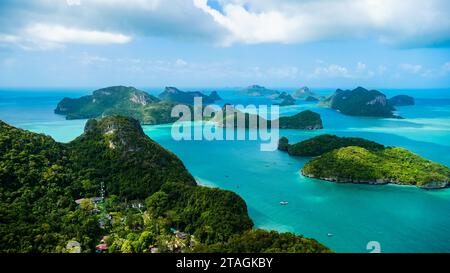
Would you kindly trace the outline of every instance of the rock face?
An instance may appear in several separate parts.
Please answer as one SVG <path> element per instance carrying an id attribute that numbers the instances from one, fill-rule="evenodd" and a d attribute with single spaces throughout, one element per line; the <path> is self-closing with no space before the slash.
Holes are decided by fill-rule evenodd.
<path id="1" fill-rule="evenodd" d="M 296 99 L 307 99 L 308 97 L 315 98 L 318 100 L 321 97 L 312 91 L 307 87 L 303 87 L 297 90 L 292 93 L 292 97 Z"/>
<path id="2" fill-rule="evenodd" d="M 305 110 L 295 115 L 287 117 L 279 117 L 279 129 L 293 129 L 310 130 L 314 130 L 323 129 L 323 125 L 320 114 L 314 112 L 309 110 Z"/>
<path id="3" fill-rule="evenodd" d="M 436 189 L 446 187 L 450 185 L 450 169 L 445 166 L 425 159 L 404 149 L 395 147 L 388 147 L 378 151 L 371 151 L 361 147 L 351 146 L 333 150 L 313 159 L 305 165 L 302 170 L 302 174 L 309 177 L 329 181 L 343 183 L 380 184 L 385 184 L 390 183 L 402 185 L 412 185 L 426 189 Z"/>
<path id="4" fill-rule="evenodd" d="M 114 115 L 121 115 L 133 117 L 144 124 L 157 124 L 174 122 L 177 118 L 172 118 L 170 115 L 173 104 L 167 102 L 163 102 L 159 99 L 145 92 L 132 87 L 118 86 L 113 86 L 94 91 L 92 95 L 85 96 L 75 99 L 69 98 L 65 98 L 59 102 L 55 110 L 55 114 L 65 115 L 67 119 L 86 119 Z"/>
<path id="5" fill-rule="evenodd" d="M 332 95 L 321 102 L 321 105 L 329 107 L 347 115 L 375 117 L 394 118 L 401 118 L 392 112 L 396 109 L 389 104 L 384 94 L 375 90 L 369 90 L 359 87 L 353 90 L 343 90 L 339 89 Z"/>
<path id="6" fill-rule="evenodd" d="M 398 95 L 389 99 L 388 102 L 391 106 L 406 106 L 415 105 L 415 100 L 413 97 L 405 95 Z"/>
<path id="7" fill-rule="evenodd" d="M 268 96 L 278 95 L 279 93 L 278 91 L 265 88 L 265 87 L 257 85 L 251 85 L 253 86 L 249 86 L 243 90 L 243 93 L 249 96 L 257 97 Z"/>
<path id="8" fill-rule="evenodd" d="M 133 118 L 121 116 L 109 116 L 100 120 L 92 119 L 87 122 L 83 134 L 67 145 L 71 151 L 73 161 L 76 161 L 79 168 L 88 170 L 96 166 L 100 169 L 104 168 L 101 177 L 111 194 L 125 195 L 129 198 L 145 198 L 156 191 L 165 183 L 169 181 L 182 183 L 188 185 L 197 185 L 177 156 L 165 149 L 145 135 L 139 122 Z M 98 180 L 99 171 L 98 170 L 87 176 L 92 180 Z"/>
<path id="9" fill-rule="evenodd" d="M 166 87 L 164 91 L 160 94 L 159 93 L 158 98 L 162 100 L 167 101 L 174 103 L 177 103 L 193 105 L 194 103 L 194 98 L 197 97 L 201 97 L 202 99 L 202 103 L 208 104 L 209 103 L 214 103 L 217 99 L 218 101 L 217 96 L 220 100 L 220 98 L 217 93 L 217 92 L 214 91 L 210 94 L 213 96 L 209 96 L 197 91 L 189 92 L 182 91 L 174 87 Z"/>

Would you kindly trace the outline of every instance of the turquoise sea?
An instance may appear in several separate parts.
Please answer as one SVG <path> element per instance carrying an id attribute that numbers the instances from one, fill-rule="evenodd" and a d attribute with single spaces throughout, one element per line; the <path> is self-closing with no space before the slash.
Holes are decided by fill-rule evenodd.
<path id="1" fill-rule="evenodd" d="M 338 252 L 369 252 L 366 248 L 368 241 L 380 242 L 382 252 L 450 252 L 450 189 L 429 191 L 407 186 L 386 185 L 382 186 L 338 184 L 305 178 L 298 172 L 308 158 L 295 158 L 279 151 L 267 152 L 260 151 L 260 143 L 255 141 L 176 141 L 172 139 L 170 125 L 144 126 L 144 131 L 153 139 L 179 156 L 200 184 L 234 191 L 244 198 L 256 227 L 281 231 L 288 231 L 314 238 Z M 289 137 L 291 143 L 329 132 L 341 136 L 359 136 L 387 145 L 403 147 L 431 160 L 450 166 L 450 89 L 382 90 L 388 97 L 398 94 L 407 94 L 416 97 L 416 106 L 398 107 L 398 114 L 406 118 L 402 120 L 353 117 L 345 116 L 332 110 L 318 107 L 311 103 L 300 102 L 296 105 L 281 108 L 281 115 L 289 115 L 305 109 L 310 109 L 321 113 L 325 130 L 313 131 L 281 130 L 280 135 Z M 18 127 L 50 135 L 59 141 L 68 142 L 82 132 L 85 120 L 66 121 L 64 117 L 53 114 L 53 110 L 60 99 L 65 96 L 74 97 L 90 93 L 93 89 L 4 89 L 0 90 L 0 119 Z M 224 99 L 222 103 L 260 104 L 267 103 L 265 99 L 241 98 L 233 88 L 225 89 L 216 89 Z M 313 89 L 324 95 L 332 93 L 334 89 Z M 162 88 L 142 88 L 151 93 L 159 93 Z M 288 201 L 289 205 L 281 206 L 279 201 Z"/>

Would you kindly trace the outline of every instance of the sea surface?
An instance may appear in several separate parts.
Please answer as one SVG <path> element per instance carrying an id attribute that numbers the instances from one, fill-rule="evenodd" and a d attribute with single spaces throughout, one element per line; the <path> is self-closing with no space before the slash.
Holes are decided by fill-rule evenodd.
<path id="1" fill-rule="evenodd" d="M 309 159 L 291 157 L 280 151 L 262 152 L 259 141 L 176 141 L 172 138 L 170 125 L 153 126 L 144 126 L 145 133 L 166 148 L 178 155 L 200 184 L 234 191 L 244 198 L 256 227 L 281 231 L 288 231 L 314 238 L 337 252 L 369 252 L 366 245 L 372 241 L 379 242 L 382 252 L 450 252 L 450 189 L 428 191 L 409 186 L 386 185 L 382 186 L 341 184 L 310 179 L 303 176 L 298 172 Z M 280 130 L 280 135 L 288 137 L 291 143 L 306 139 L 320 134 L 329 133 L 341 136 L 357 136 L 376 141 L 385 145 L 403 147 L 431 160 L 450 166 L 450 89 L 382 90 L 388 97 L 399 94 L 406 94 L 416 97 L 416 106 L 397 107 L 398 113 L 406 119 L 382 119 L 345 116 L 335 111 L 301 101 L 296 106 L 281 107 L 281 115 L 291 115 L 308 108 L 321 114 L 325 129 L 317 131 Z M 17 127 L 49 135 L 61 142 L 68 142 L 82 133 L 86 120 L 68 120 L 52 112 L 58 101 L 64 97 L 77 97 L 91 93 L 92 88 L 76 89 L 59 88 L 47 89 L 4 89 L 0 89 L 0 119 Z M 242 97 L 234 88 L 216 89 L 224 100 L 218 103 L 247 104 L 264 104 L 270 102 L 266 99 Z M 312 89 L 323 95 L 331 94 L 334 89 Z M 156 95 L 162 88 L 141 88 Z M 210 87 L 191 90 L 211 91 Z M 288 205 L 281 206 L 279 201 L 288 201 Z M 288 88 L 278 90 L 293 91 Z"/>

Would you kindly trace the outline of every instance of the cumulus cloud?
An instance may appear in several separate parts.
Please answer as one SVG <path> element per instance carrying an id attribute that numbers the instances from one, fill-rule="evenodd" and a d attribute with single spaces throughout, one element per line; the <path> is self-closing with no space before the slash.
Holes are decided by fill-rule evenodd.
<path id="1" fill-rule="evenodd" d="M 0 43 L 15 44 L 26 50 L 32 50 L 37 49 L 44 50 L 60 48 L 67 44 L 121 44 L 128 43 L 131 39 L 131 37 L 118 33 L 100 31 L 80 29 L 72 27 L 68 27 L 61 25 L 51 25 L 38 23 L 26 27 L 20 30 L 18 34 L 14 35 L 0 35 Z"/>
<path id="2" fill-rule="evenodd" d="M 66 43 L 78 41 L 82 41 L 86 43 L 97 44 L 101 41 L 117 43 L 125 42 L 134 37 L 143 36 L 168 37 L 183 40 L 205 40 L 209 42 L 215 42 L 226 30 L 215 23 L 189 0 L 173 0 L 169 1 L 155 0 L 72 0 L 68 1 L 44 0 L 2 0 L 2 6 L 0 10 L 0 35 L 19 36 L 23 40 L 27 39 L 27 28 L 34 26 L 40 33 L 46 28 L 51 28 L 53 35 L 50 40 L 65 40 L 60 43 Z M 45 37 L 39 37 L 41 42 L 49 39 Z M 46 48 L 50 46 L 43 43 L 41 47 Z"/>
<path id="3" fill-rule="evenodd" d="M 45 41 L 52 43 L 69 43 L 92 44 L 101 44 L 118 43 L 120 44 L 129 42 L 131 39 L 130 37 L 119 33 L 114 33 L 101 31 L 87 30 L 70 27 L 59 25 L 36 24 L 31 26 L 30 26 L 25 29 L 25 34 L 33 39 Z"/>
<path id="4" fill-rule="evenodd" d="M 124 41 L 125 37 L 146 36 L 168 37 L 172 39 L 199 40 L 221 45 L 271 43 L 304 43 L 320 41 L 365 39 L 376 40 L 386 44 L 404 47 L 450 47 L 450 2 L 446 0 L 313 0 L 187 0 L 62 0 L 58 1 L 44 0 L 3 0 L 0 12 L 0 34 L 2 38 L 21 36 L 25 28 L 39 23 L 48 26 L 60 26 L 66 28 L 64 33 L 71 29 L 90 32 L 78 33 L 71 36 L 81 36 L 85 42 L 98 43 L 98 39 L 88 38 L 101 33 L 117 34 L 114 36 L 107 35 L 107 40 Z M 76 39 L 69 39 L 61 43 L 71 42 Z"/>
<path id="5" fill-rule="evenodd" d="M 349 0 L 330 1 L 326 0 L 304 1 L 282 0 L 275 1 L 265 0 L 219 0 L 221 11 L 210 6 L 207 0 L 193 0 L 195 5 L 209 15 L 219 24 L 231 32 L 225 41 L 227 43 L 239 42 L 246 43 L 277 42 L 283 43 L 308 42 L 327 40 L 359 38 L 369 38 L 378 40 L 385 43 L 403 46 L 448 46 L 450 42 L 450 19 L 448 15 L 450 4 L 447 0 L 361 0 L 357 1 Z"/>

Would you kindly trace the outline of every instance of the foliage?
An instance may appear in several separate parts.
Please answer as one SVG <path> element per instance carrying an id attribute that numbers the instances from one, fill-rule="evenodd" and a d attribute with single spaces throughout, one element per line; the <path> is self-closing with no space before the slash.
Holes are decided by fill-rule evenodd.
<path id="1" fill-rule="evenodd" d="M 66 150 L 63 145 L 55 142 L 50 137 L 21 130 L 0 122 L 0 241 L 0 252 L 61 252 L 69 240 L 76 240 L 84 250 L 92 249 L 95 243 L 94 238 L 98 236 L 100 231 L 95 216 L 90 215 L 88 211 L 77 207 L 74 201 L 75 197 L 84 191 L 81 181 L 70 165 Z"/>
<path id="2" fill-rule="evenodd" d="M 280 233 L 273 231 L 267 231 L 259 229 L 254 230 L 250 230 L 242 234 L 231 236 L 228 241 L 207 246 L 201 245 L 197 246 L 194 250 L 196 252 L 211 253 L 327 253 L 331 252 L 330 250 L 319 243 L 317 241 L 290 233 Z"/>
<path id="3" fill-rule="evenodd" d="M 65 115 L 67 119 L 78 119 L 95 118 L 110 115 L 122 115 L 132 117 L 144 124 L 155 124 L 170 123 L 176 121 L 176 118 L 171 117 L 171 110 L 174 105 L 172 103 L 163 101 L 145 92 L 132 87 L 118 86 L 113 86 L 94 91 L 92 95 L 84 96 L 77 99 L 65 98 L 59 102 L 54 113 Z"/>
<path id="4" fill-rule="evenodd" d="M 101 121 L 93 120 L 87 121 L 85 133 L 68 144 L 71 160 L 76 163 L 76 167 L 83 179 L 100 182 L 104 182 L 109 194 L 113 194 L 129 200 L 136 199 L 143 199 L 155 192 L 166 182 L 177 182 L 195 185 L 195 181 L 178 158 L 145 135 L 139 123 L 131 118 L 118 116 L 104 117 Z"/>
<path id="5" fill-rule="evenodd" d="M 380 150 L 384 148 L 384 146 L 375 142 L 367 140 L 362 138 L 346 137 L 339 137 L 335 135 L 324 134 L 291 145 L 288 144 L 288 140 L 285 138 L 280 140 L 279 149 L 288 152 L 291 156 L 318 156 L 336 149 L 344 147 L 353 146 L 363 147 L 363 148 L 374 151 Z M 283 147 L 280 149 L 280 145 Z"/>
<path id="6" fill-rule="evenodd" d="M 374 183 L 391 183 L 422 186 L 426 186 L 429 183 L 441 182 L 447 184 L 450 180 L 450 169 L 440 164 L 432 162 L 404 149 L 396 147 L 389 147 L 379 150 L 371 151 L 361 147 L 351 146 L 334 150 L 324 154 L 312 160 L 305 165 L 302 171 L 306 175 L 324 179 L 330 179 L 341 182 Z"/>
<path id="7" fill-rule="evenodd" d="M 279 117 L 279 129 L 301 129 L 305 130 L 322 129 L 323 126 L 320 114 L 314 112 L 309 110 L 305 110 L 292 116 L 286 117 Z"/>
<path id="8" fill-rule="evenodd" d="M 182 252 L 191 251 L 193 246 L 201 244 L 204 248 L 221 242 L 227 242 L 229 238 L 249 231 L 254 225 L 248 215 L 246 203 L 234 192 L 197 186 L 194 180 L 177 157 L 154 142 L 143 133 L 138 121 L 128 117 L 110 116 L 99 120 L 91 120 L 87 122 L 84 134 L 68 144 L 59 144 L 49 137 L 19 129 L 0 122 L 0 252 L 66 252 L 71 250 L 66 248 L 74 245 L 83 252 L 92 252 L 103 236 L 108 246 L 108 252 L 136 253 L 143 252 Z M 102 183 L 105 188 L 107 198 L 96 205 L 89 199 L 83 199 L 78 206 L 74 201 L 80 198 L 100 196 Z M 291 239 L 304 242 L 306 252 L 317 245 L 315 241 L 295 236 Z M 283 243 L 279 251 L 301 251 L 301 248 L 292 248 L 290 244 Z M 263 236 L 254 239 L 257 245 L 268 244 Z M 187 233 L 180 237 L 173 229 Z"/>
<path id="9" fill-rule="evenodd" d="M 201 97 L 202 99 L 202 103 L 208 104 L 209 103 L 214 103 L 215 100 L 219 100 L 221 99 L 219 95 L 218 95 L 216 91 L 212 92 L 210 96 L 203 94 L 204 93 L 193 91 L 195 92 L 188 92 L 182 91 L 174 87 L 166 87 L 164 91 L 160 94 L 157 96 L 162 100 L 167 101 L 169 102 L 187 104 L 192 105 L 194 104 L 194 98 L 197 97 Z"/>
<path id="10" fill-rule="evenodd" d="M 394 115 L 392 111 L 395 110 L 387 101 L 386 96 L 382 93 L 376 90 L 369 90 L 359 87 L 353 90 L 343 90 L 339 89 L 332 95 L 323 101 L 320 105 L 325 105 L 337 110 L 346 115 L 359 116 L 371 116 L 375 117 L 398 118 L 398 116 Z"/>

